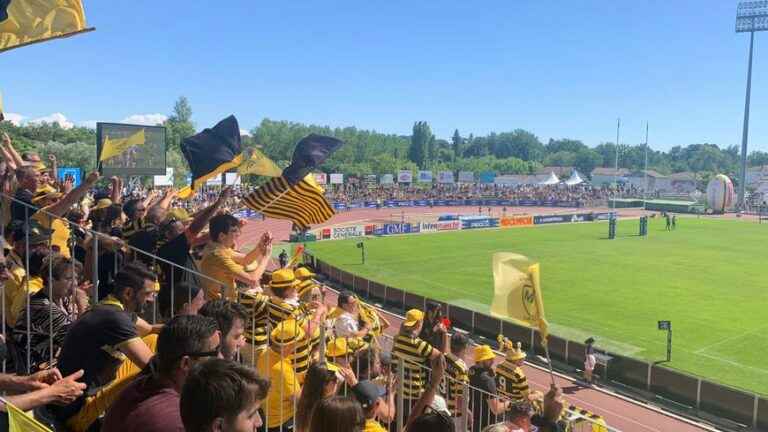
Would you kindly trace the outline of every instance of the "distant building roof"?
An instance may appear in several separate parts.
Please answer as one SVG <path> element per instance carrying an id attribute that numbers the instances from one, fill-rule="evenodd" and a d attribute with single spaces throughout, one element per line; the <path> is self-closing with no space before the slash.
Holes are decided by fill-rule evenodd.
<path id="1" fill-rule="evenodd" d="M 618 171 L 614 168 L 610 168 L 598 167 L 593 170 L 591 174 L 592 176 L 596 175 L 611 176 L 615 175 L 620 176 L 624 176 L 630 173 L 629 169 L 623 168 L 619 168 Z"/>
<path id="2" fill-rule="evenodd" d="M 690 172 L 681 172 L 677 173 L 674 173 L 668 176 L 669 178 L 673 180 L 684 181 L 696 181 L 696 177 L 694 173 Z"/>
<path id="3" fill-rule="evenodd" d="M 768 173 L 768 165 L 763 165 L 761 166 L 749 167 L 747 171 L 752 172 L 764 172 Z"/>
<path id="4" fill-rule="evenodd" d="M 551 173 L 553 173 L 559 177 L 569 176 L 573 172 L 574 168 L 569 166 L 546 166 L 538 170 L 534 173 L 540 175 L 548 175 Z"/>
<path id="5" fill-rule="evenodd" d="M 644 177 L 646 174 L 648 177 L 657 178 L 663 178 L 667 177 L 653 170 L 639 170 L 631 173 L 630 177 Z"/>

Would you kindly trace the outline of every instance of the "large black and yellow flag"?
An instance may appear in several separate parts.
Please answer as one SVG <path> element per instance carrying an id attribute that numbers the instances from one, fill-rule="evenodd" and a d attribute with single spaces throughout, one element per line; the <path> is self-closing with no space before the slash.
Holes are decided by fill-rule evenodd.
<path id="1" fill-rule="evenodd" d="M 0 0 L 0 52 L 31 44 L 59 38 L 63 38 L 94 30 L 94 28 L 87 28 L 84 11 L 81 0 Z"/>
<path id="2" fill-rule="evenodd" d="M 189 165 L 192 176 L 192 183 L 190 187 L 181 190 L 178 195 L 181 198 L 188 198 L 201 186 L 208 180 L 240 165 L 242 158 L 240 129 L 236 118 L 232 115 L 222 120 L 212 128 L 206 129 L 196 135 L 184 139 L 181 145 L 182 152 Z"/>
<path id="3" fill-rule="evenodd" d="M 320 165 L 336 150 L 344 143 L 340 140 L 332 137 L 311 134 L 299 141 L 294 152 L 291 164 L 283 171 L 281 176 L 273 178 L 256 190 L 244 198 L 244 203 L 249 207 L 269 217 L 291 220 L 301 229 L 327 221 L 335 213 L 323 194 L 323 190 L 313 181 L 310 171 Z"/>

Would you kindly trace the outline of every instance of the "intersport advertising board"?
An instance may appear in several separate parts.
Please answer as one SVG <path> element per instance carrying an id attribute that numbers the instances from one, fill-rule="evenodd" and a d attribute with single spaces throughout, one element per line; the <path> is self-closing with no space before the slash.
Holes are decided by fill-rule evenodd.
<path id="1" fill-rule="evenodd" d="M 420 232 L 433 232 L 446 231 L 457 230 L 461 229 L 461 222 L 457 220 L 452 221 L 426 222 L 421 222 L 420 227 Z"/>

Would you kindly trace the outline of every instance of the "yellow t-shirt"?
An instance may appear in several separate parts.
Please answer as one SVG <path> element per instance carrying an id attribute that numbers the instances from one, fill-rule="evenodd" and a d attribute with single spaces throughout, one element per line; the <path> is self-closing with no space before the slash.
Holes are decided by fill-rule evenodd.
<path id="1" fill-rule="evenodd" d="M 43 281 L 41 277 L 34 276 L 29 279 L 29 292 L 26 291 L 27 285 L 26 280 L 22 281 L 18 295 L 14 298 L 10 313 L 7 317 L 8 318 L 7 322 L 11 323 L 15 326 L 17 320 L 23 309 L 25 308 L 28 296 L 39 292 L 43 287 Z"/>
<path id="2" fill-rule="evenodd" d="M 9 326 L 15 326 L 15 320 L 11 321 L 14 302 L 17 296 L 22 295 L 22 282 L 24 281 L 26 274 L 21 258 L 18 257 L 15 252 L 11 251 L 8 257 L 8 264 L 11 266 L 10 271 L 11 277 L 6 281 L 4 286 L 5 296 L 5 302 L 4 306 L 6 322 Z"/>
<path id="3" fill-rule="evenodd" d="M 222 286 L 223 285 L 224 298 L 232 301 L 236 301 L 237 292 L 234 273 L 244 271 L 244 267 L 235 262 L 232 256 L 235 250 L 212 241 L 210 248 L 207 248 L 200 263 L 200 271 L 205 275 L 221 283 L 219 284 L 210 280 L 203 278 L 201 284 L 205 293 L 206 300 L 212 300 L 221 298 Z"/>
<path id="4" fill-rule="evenodd" d="M 54 217 L 44 212 L 45 208 L 33 214 L 32 218 L 40 223 L 40 225 L 53 231 L 51 238 L 51 242 L 52 246 L 58 247 L 60 254 L 70 259 L 70 250 L 68 244 L 70 236 L 70 229 L 68 223 L 64 220 L 62 218 Z"/>
<path id="5" fill-rule="evenodd" d="M 372 419 L 367 419 L 369 420 L 366 420 L 363 432 L 386 432 L 387 430 L 380 425 L 376 420 Z"/>
<path id="6" fill-rule="evenodd" d="M 272 428 L 279 426 L 294 417 L 294 400 L 298 401 L 301 389 L 289 358 L 285 357 L 281 358 L 280 354 L 268 349 L 264 354 L 259 357 L 257 368 L 261 376 L 268 377 L 271 383 L 266 400 L 261 405 L 265 411 L 267 427 Z"/>

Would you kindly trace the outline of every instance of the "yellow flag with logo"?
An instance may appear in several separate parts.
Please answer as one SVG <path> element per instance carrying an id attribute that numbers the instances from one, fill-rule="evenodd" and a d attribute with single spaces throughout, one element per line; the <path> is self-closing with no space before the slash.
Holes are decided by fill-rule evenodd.
<path id="1" fill-rule="evenodd" d="M 513 253 L 500 252 L 493 254 L 494 296 L 491 307 L 491 314 L 498 318 L 507 319 L 525 326 L 536 328 L 540 331 L 542 343 L 546 345 L 548 334 L 548 324 L 545 317 L 540 284 L 540 268 L 538 263 L 531 262 L 527 257 Z"/>
<path id="2" fill-rule="evenodd" d="M 260 151 L 257 149 L 253 149 L 250 157 L 241 164 L 238 168 L 238 172 L 242 175 L 251 174 L 272 177 L 278 177 L 282 174 L 282 170 L 270 159 Z"/>
<path id="3" fill-rule="evenodd" d="M 9 422 L 9 432 L 52 432 L 51 430 L 38 421 L 7 401 L 4 401 L 7 409 Z"/>
<path id="4" fill-rule="evenodd" d="M 87 27 L 84 11 L 81 0 L 16 0 L 12 1 L 0 1 L 0 52 L 39 42 L 72 36 L 77 34 L 94 30 Z"/>
<path id="5" fill-rule="evenodd" d="M 125 138 L 117 139 L 111 139 L 107 136 L 105 136 L 99 160 L 101 162 L 121 154 L 133 146 L 146 144 L 145 129 L 140 129 L 140 130 Z"/>

